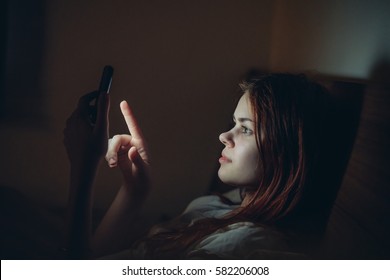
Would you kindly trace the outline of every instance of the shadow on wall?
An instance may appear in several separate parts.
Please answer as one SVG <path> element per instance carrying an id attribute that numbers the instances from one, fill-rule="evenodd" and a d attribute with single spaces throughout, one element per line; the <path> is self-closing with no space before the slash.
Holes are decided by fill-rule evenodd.
<path id="1" fill-rule="evenodd" d="M 22 0 L 16 0 L 12 1 L 2 1 L 1 21 L 0 24 L 2 40 L 0 44 L 1 57 L 0 61 L 1 65 L 0 78 L 0 116 L 4 121 L 19 122 L 30 124 L 37 121 L 40 123 L 44 120 L 44 99 L 42 95 L 42 87 L 41 78 L 44 50 L 45 4 L 43 0 L 34 1 Z"/>

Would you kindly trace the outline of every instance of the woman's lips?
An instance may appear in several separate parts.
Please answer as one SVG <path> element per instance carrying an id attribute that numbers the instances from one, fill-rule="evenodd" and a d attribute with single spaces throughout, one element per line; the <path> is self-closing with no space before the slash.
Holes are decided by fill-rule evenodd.
<path id="1" fill-rule="evenodd" d="M 231 160 L 225 156 L 223 155 L 219 158 L 219 162 L 222 164 L 223 163 L 227 163 L 231 162 Z"/>

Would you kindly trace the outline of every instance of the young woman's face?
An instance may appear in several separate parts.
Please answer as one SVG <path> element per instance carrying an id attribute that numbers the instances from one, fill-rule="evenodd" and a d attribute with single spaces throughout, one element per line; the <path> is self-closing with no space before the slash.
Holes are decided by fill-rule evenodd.
<path id="1" fill-rule="evenodd" d="M 222 182 L 231 185 L 239 187 L 259 187 L 261 172 L 260 173 L 259 151 L 256 143 L 255 126 L 255 117 L 250 105 L 248 93 L 245 93 L 239 101 L 233 116 L 234 127 L 230 130 L 221 134 L 219 138 L 225 147 L 219 160 L 220 164 L 218 175 Z"/>

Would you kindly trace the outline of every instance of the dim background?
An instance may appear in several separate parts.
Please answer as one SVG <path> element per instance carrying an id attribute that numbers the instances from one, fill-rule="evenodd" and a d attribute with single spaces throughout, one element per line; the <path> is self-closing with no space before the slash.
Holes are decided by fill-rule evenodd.
<path id="1" fill-rule="evenodd" d="M 363 79 L 368 79 L 375 64 L 390 57 L 390 2 L 378 0 L 338 0 L 320 1 L 298 0 L 240 0 L 190 1 L 176 0 L 156 1 L 50 0 L 10 0 L 1 2 L 1 31 L 0 159 L 0 186 L 14 189 L 43 205 L 61 208 L 66 207 L 69 166 L 62 140 L 65 121 L 73 110 L 80 96 L 97 89 L 103 66 L 110 63 L 115 69 L 111 93 L 110 135 L 128 132 L 119 110 L 119 102 L 125 99 L 131 104 L 148 143 L 152 161 L 153 187 L 143 213 L 150 220 L 179 214 L 192 199 L 207 192 L 216 170 L 222 145 L 218 141 L 218 135 L 227 128 L 238 96 L 238 82 L 253 68 L 263 71 L 317 71 L 323 74 Z M 118 170 L 112 170 L 102 161 L 96 182 L 95 207 L 103 211 L 110 203 L 122 181 Z"/>

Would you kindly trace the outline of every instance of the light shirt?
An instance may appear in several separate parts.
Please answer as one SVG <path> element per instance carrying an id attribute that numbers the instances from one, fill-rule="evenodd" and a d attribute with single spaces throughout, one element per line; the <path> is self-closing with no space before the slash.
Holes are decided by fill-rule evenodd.
<path id="1" fill-rule="evenodd" d="M 211 234 L 205 237 L 196 244 L 188 251 L 187 256 L 190 259 L 271 259 L 289 259 L 304 258 L 304 255 L 289 252 L 288 245 L 283 235 L 276 231 L 250 222 L 237 222 L 217 230 Z M 190 225 L 197 221 L 207 218 L 221 218 L 235 209 L 240 206 L 241 200 L 239 189 L 236 189 L 223 195 L 233 203 L 231 204 L 224 203 L 219 196 L 215 195 L 202 196 L 192 201 L 179 218 L 180 222 L 188 223 Z M 145 256 L 144 246 L 140 245 L 137 249 L 131 249 L 109 256 L 108 258 L 120 259 L 124 258 L 141 259 Z M 156 232 L 161 231 L 157 228 Z M 161 228 L 162 232 L 165 229 Z"/>

